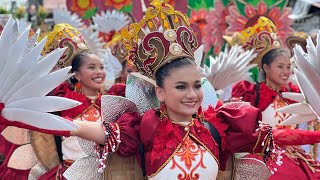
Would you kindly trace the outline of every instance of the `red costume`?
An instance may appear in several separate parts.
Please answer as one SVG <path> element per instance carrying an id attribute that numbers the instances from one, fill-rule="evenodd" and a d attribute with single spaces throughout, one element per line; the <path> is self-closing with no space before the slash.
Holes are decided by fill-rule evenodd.
<path id="1" fill-rule="evenodd" d="M 316 142 L 317 137 L 315 134 L 319 132 L 307 131 L 302 131 L 294 129 L 290 129 L 279 127 L 278 128 L 279 133 L 276 133 L 276 136 L 282 136 L 283 140 L 291 142 L 283 144 L 282 141 L 278 141 L 277 145 L 282 145 L 281 148 L 285 150 L 282 161 L 284 163 L 279 167 L 277 172 L 268 179 L 288 179 L 286 178 L 295 179 L 316 179 L 320 178 L 320 163 L 316 161 L 299 147 L 297 146 L 307 144 L 312 144 Z M 266 110 L 270 105 L 276 109 L 276 107 L 272 105 L 276 100 L 282 92 L 299 92 L 299 88 L 290 84 L 288 89 L 284 85 L 280 92 L 276 92 L 267 87 L 264 83 L 260 83 L 260 91 L 259 89 L 260 97 L 259 102 L 257 106 L 262 112 Z M 234 86 L 232 96 L 235 97 L 242 97 L 243 101 L 249 102 L 254 105 L 257 94 L 255 89 L 255 85 L 245 81 L 244 81 Z M 292 101 L 282 98 L 284 105 L 288 103 L 293 103 Z M 277 114 L 278 113 L 274 112 L 276 118 Z M 293 145 L 291 146 L 283 146 L 285 145 Z M 265 119 L 262 117 L 263 121 Z"/>

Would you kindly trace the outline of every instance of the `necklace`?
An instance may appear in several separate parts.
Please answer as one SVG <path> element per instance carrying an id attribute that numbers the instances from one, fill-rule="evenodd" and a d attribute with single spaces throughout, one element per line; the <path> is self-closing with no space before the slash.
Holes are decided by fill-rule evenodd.
<path id="1" fill-rule="evenodd" d="M 265 85 L 270 89 L 276 92 L 278 92 L 282 89 L 281 85 L 279 88 L 273 88 L 270 84 L 268 79 L 266 79 L 266 81 Z"/>
<path id="2" fill-rule="evenodd" d="M 186 122 L 177 122 L 171 121 L 172 124 L 174 124 L 184 127 L 184 131 L 188 131 L 193 124 L 194 124 L 194 121 L 193 118 L 191 122 L 184 121 Z"/>
<path id="3" fill-rule="evenodd" d="M 278 93 L 279 92 L 280 92 L 282 88 L 281 87 L 276 89 L 277 88 L 274 88 L 266 84 L 267 87 L 272 90 Z"/>
<path id="4" fill-rule="evenodd" d="M 95 103 L 95 102 L 98 98 L 98 96 L 85 96 L 89 99 L 90 99 L 92 104 Z"/>

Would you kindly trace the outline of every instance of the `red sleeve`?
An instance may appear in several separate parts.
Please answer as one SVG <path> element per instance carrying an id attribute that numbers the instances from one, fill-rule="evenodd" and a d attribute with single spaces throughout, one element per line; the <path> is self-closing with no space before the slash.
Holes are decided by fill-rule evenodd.
<path id="1" fill-rule="evenodd" d="M 117 152 L 120 156 L 128 156 L 133 155 L 137 152 L 139 143 L 140 143 L 139 132 L 139 128 L 141 119 L 139 113 L 125 113 L 118 119 L 116 123 L 119 125 L 120 133 L 120 138 L 121 142 L 119 145 Z"/>
<path id="2" fill-rule="evenodd" d="M 256 152 L 261 152 L 263 147 L 259 146 L 255 147 L 257 143 L 258 144 L 262 144 L 261 143 L 267 133 L 255 130 L 259 128 L 258 120 L 261 120 L 261 114 L 260 110 L 250 105 L 242 105 L 245 103 L 233 103 L 239 105 L 231 106 L 225 106 L 220 109 L 217 114 L 217 117 L 222 119 L 222 123 L 224 123 L 229 126 L 225 133 L 226 133 L 226 143 L 225 148 L 229 150 L 231 153 L 242 152 L 246 152 L 253 153 L 254 147 Z"/>
<path id="3" fill-rule="evenodd" d="M 107 92 L 108 95 L 113 95 L 125 97 L 125 91 L 126 85 L 121 83 L 116 83 L 118 84 L 114 84 Z"/>
<path id="4" fill-rule="evenodd" d="M 64 97 L 68 89 L 70 90 L 71 88 L 70 84 L 68 82 L 64 82 L 61 84 L 52 91 L 52 95 L 55 96 L 57 96 Z"/>
<path id="5" fill-rule="evenodd" d="M 216 128 L 220 135 L 221 139 L 221 149 L 224 150 L 226 145 L 226 135 L 225 131 L 227 130 L 228 126 L 227 124 L 221 122 L 221 118 L 217 118 L 216 115 L 217 115 L 217 111 L 211 106 L 209 106 L 209 108 L 205 111 L 204 112 L 205 119 L 209 122 Z"/>
<path id="6" fill-rule="evenodd" d="M 289 85 L 290 92 L 293 92 L 300 93 L 300 91 L 299 87 L 295 85 L 291 82 L 290 81 L 288 85 Z"/>
<path id="7" fill-rule="evenodd" d="M 145 112 L 141 121 L 141 125 L 140 127 L 141 129 L 140 134 L 141 140 L 146 150 L 148 150 L 152 148 L 153 144 L 154 134 L 160 122 L 159 116 L 157 115 L 157 111 L 153 109 L 151 109 Z"/>
<path id="8" fill-rule="evenodd" d="M 318 131 L 313 131 L 294 129 L 277 129 L 273 130 L 273 136 L 275 141 L 277 145 L 281 146 L 292 145 L 302 145 L 319 143 L 320 141 L 320 132 Z"/>
<path id="9" fill-rule="evenodd" d="M 232 97 L 242 97 L 242 100 L 246 102 L 250 102 L 251 105 L 254 105 L 255 99 L 256 98 L 255 85 L 249 82 L 245 81 L 241 81 L 233 87 L 232 92 Z"/>

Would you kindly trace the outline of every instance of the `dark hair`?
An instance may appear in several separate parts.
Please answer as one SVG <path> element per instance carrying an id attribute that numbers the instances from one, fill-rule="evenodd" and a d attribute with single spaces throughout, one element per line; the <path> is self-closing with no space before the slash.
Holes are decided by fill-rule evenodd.
<path id="1" fill-rule="evenodd" d="M 289 57 L 289 56 L 286 50 L 281 48 L 276 48 L 271 50 L 262 57 L 261 64 L 261 68 L 262 68 L 265 74 L 265 72 L 263 68 L 264 63 L 265 64 L 269 66 L 274 60 L 275 58 L 279 56 L 284 55 Z"/>
<path id="2" fill-rule="evenodd" d="M 163 83 L 166 77 L 169 76 L 172 70 L 183 67 L 189 65 L 195 65 L 195 62 L 189 58 L 187 57 L 183 57 L 185 58 L 179 58 L 172 61 L 164 65 L 158 69 L 155 75 L 155 78 L 157 86 L 162 87 L 163 87 Z"/>
<path id="3" fill-rule="evenodd" d="M 71 67 L 72 65 L 71 71 L 72 73 L 76 71 L 79 71 L 80 68 L 83 63 L 83 59 L 87 57 L 90 54 L 95 54 L 90 50 L 86 50 L 79 52 L 73 57 Z M 71 77 L 70 80 L 72 84 L 76 84 L 78 81 L 75 77 Z"/>
<path id="4" fill-rule="evenodd" d="M 127 61 L 124 61 L 121 63 L 122 67 L 122 73 L 123 73 L 126 67 L 127 63 Z"/>

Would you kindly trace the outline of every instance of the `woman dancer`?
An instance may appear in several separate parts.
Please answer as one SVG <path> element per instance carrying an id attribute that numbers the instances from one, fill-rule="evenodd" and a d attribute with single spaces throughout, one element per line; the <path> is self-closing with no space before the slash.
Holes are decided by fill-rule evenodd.
<path id="1" fill-rule="evenodd" d="M 287 82 L 292 74 L 291 69 L 291 63 L 289 57 L 284 49 L 280 48 L 280 44 L 275 36 L 276 28 L 271 21 L 264 17 L 261 17 L 258 22 L 254 27 L 248 27 L 254 29 L 270 26 L 269 30 L 273 29 L 273 32 L 269 32 L 265 29 L 264 31 L 257 31 L 249 36 L 244 43 L 244 46 L 251 47 L 249 44 L 252 39 L 259 41 L 258 40 L 259 35 L 263 34 L 267 34 L 271 43 L 269 44 L 265 43 L 262 51 L 256 50 L 260 54 L 256 60 L 263 72 L 265 78 L 265 82 L 253 84 L 246 81 L 241 82 L 234 86 L 232 96 L 243 100 L 260 109 L 262 113 L 262 122 L 266 123 L 277 129 L 281 129 L 285 128 L 292 129 L 295 127 L 289 127 L 281 126 L 282 122 L 286 121 L 291 115 L 286 113 L 277 112 L 276 110 L 287 105 L 294 103 L 294 102 L 281 96 L 283 92 L 299 92 L 299 88 Z M 297 178 L 300 179 L 310 179 L 319 178 L 320 167 L 320 163 L 315 160 L 298 146 L 282 146 L 281 148 L 285 150 L 283 157 L 283 165 L 279 167 L 277 172 L 268 179 L 284 179 L 288 178 L 293 179 Z M 307 138 L 297 136 L 294 145 L 313 144 L 311 141 L 309 144 Z M 294 174 L 289 172 L 294 170 Z M 293 138 L 289 136 L 286 138 Z"/>

